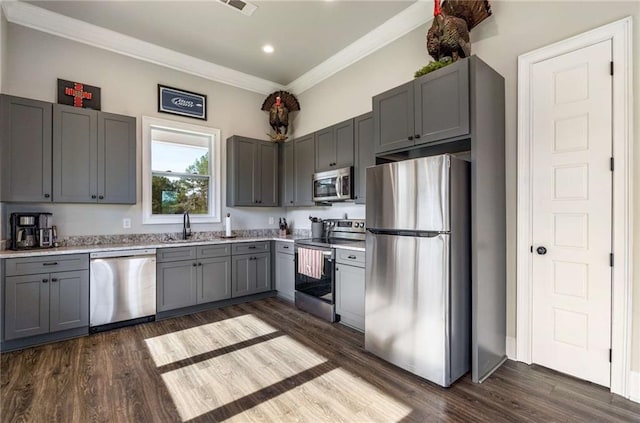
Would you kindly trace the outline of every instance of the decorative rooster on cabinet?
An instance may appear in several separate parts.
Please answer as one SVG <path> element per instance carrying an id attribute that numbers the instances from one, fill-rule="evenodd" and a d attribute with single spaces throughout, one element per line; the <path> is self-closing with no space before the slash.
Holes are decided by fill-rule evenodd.
<path id="1" fill-rule="evenodd" d="M 268 96 L 263 103 L 261 109 L 264 111 L 269 111 L 269 125 L 274 129 L 274 134 L 268 134 L 272 139 L 274 141 L 280 142 L 287 139 L 288 126 L 289 126 L 288 118 L 289 112 L 298 111 L 301 109 L 298 101 L 294 95 L 284 91 L 276 91 Z"/>
<path id="2" fill-rule="evenodd" d="M 427 34 L 427 50 L 434 60 L 441 61 L 446 58 L 451 58 L 451 61 L 457 61 L 460 57 L 464 58 L 470 56 L 471 52 L 469 33 L 475 26 L 491 15 L 491 8 L 488 0 L 446 0 L 441 6 L 441 0 L 434 0 L 434 16 L 433 23 Z"/>

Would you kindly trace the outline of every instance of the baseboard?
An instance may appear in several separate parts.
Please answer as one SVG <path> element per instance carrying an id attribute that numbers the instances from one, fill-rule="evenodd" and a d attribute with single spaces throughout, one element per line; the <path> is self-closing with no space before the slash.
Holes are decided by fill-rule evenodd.
<path id="1" fill-rule="evenodd" d="M 640 372 L 636 371 L 629 371 L 628 390 L 628 396 L 630 400 L 640 403 Z"/>
<path id="2" fill-rule="evenodd" d="M 517 360 L 517 353 L 516 338 L 507 336 L 506 339 L 506 354 L 509 359 L 513 360 Z"/>

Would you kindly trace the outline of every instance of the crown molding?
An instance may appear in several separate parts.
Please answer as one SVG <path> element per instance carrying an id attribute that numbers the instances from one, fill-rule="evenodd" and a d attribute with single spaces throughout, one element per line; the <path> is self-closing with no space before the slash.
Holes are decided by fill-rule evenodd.
<path id="1" fill-rule="evenodd" d="M 16 0 L 0 0 L 0 4 L 8 22 L 20 25 L 113 52 L 235 87 L 262 94 L 269 94 L 275 91 L 285 89 L 296 94 L 300 94 L 356 62 L 378 50 L 431 20 L 430 3 L 425 0 L 419 0 L 388 20 L 384 23 L 298 78 L 285 87 L 277 83 L 225 67 L 85 22 Z"/>
<path id="2" fill-rule="evenodd" d="M 79 42 L 193 75 L 221 83 L 263 94 L 267 94 L 284 88 L 282 85 L 225 67 L 147 42 L 82 21 L 59 14 L 20 1 L 2 1 L 1 4 L 6 18 L 9 22 Z"/>
<path id="3" fill-rule="evenodd" d="M 311 88 L 319 83 L 403 36 L 422 25 L 432 20 L 432 3 L 423 0 L 419 0 L 348 46 L 287 85 L 287 90 L 299 94 Z"/>

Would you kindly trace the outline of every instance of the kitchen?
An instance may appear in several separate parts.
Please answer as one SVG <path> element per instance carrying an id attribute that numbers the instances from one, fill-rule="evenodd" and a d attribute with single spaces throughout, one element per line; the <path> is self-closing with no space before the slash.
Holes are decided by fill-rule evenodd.
<path id="1" fill-rule="evenodd" d="M 221 190 L 226 188 L 227 138 L 236 135 L 265 140 L 267 114 L 259 109 L 265 95 L 223 84 L 91 47 L 11 23 L 5 24 L 2 92 L 16 96 L 55 102 L 55 81 L 57 77 L 90 83 L 102 88 L 103 111 L 136 117 L 137 154 L 142 157 L 142 116 L 176 120 L 156 113 L 156 91 L 158 82 L 207 94 L 209 101 L 209 118 L 205 125 L 220 128 Z M 335 75 L 304 91 L 298 96 L 302 109 L 294 115 L 292 139 L 296 139 L 371 111 L 371 97 L 408 81 L 414 70 L 424 65 L 424 39 L 426 24 Z M 143 225 L 142 171 L 139 167 L 136 173 L 138 198 L 135 205 L 77 204 L 24 204 L 2 203 L 3 237 L 8 239 L 8 216 L 14 212 L 52 212 L 61 239 L 81 239 L 95 235 L 133 240 L 140 234 L 171 234 L 178 239 L 182 231 L 182 221 L 166 225 Z M 515 158 L 515 91 L 515 57 L 519 54 L 565 37 L 617 19 L 622 12 L 613 12 L 603 17 L 593 11 L 584 22 L 537 41 L 530 40 L 517 47 L 509 45 L 503 36 L 491 41 L 491 34 L 497 24 L 487 21 L 471 33 L 478 41 L 474 46 L 474 52 L 507 78 L 507 157 Z M 222 192 L 220 218 L 231 212 L 234 232 L 240 233 L 266 229 L 277 232 L 278 217 L 286 217 L 294 233 L 310 233 L 309 215 L 327 219 L 347 218 L 366 219 L 365 207 L 351 202 L 337 203 L 330 207 L 225 207 L 226 195 Z M 514 28 L 525 13 L 514 6 L 499 2 L 494 6 L 495 16 L 501 27 Z M 224 223 L 201 223 L 191 218 L 192 232 L 224 232 Z M 507 208 L 507 255 L 514 240 L 515 208 Z M 507 198 L 514 198 L 515 163 L 507 161 Z M 330 342 L 330 336 L 357 336 L 332 325 L 319 339 Z M 515 318 L 508 318 L 506 332 L 512 337 L 515 333 Z M 287 310 L 278 308 L 278 316 L 289 322 L 292 318 Z M 514 261 L 507 259 L 507 275 L 515 272 Z M 515 295 L 515 284 L 508 285 L 507 297 Z M 559 12 L 568 12 L 571 8 L 566 4 L 557 6 Z M 501 58 L 500 49 L 510 49 L 512 55 Z M 532 5 L 525 5 L 525 11 L 542 13 Z M 303 320 L 309 327 L 318 327 L 314 320 Z M 625 15 L 637 16 L 630 4 Z M 123 219 L 130 219 L 131 228 L 123 228 Z M 230 318 L 241 312 L 236 310 L 226 312 Z M 70 69 L 69 62 L 83 63 Z M 199 123 L 190 119 L 180 119 L 186 123 Z M 292 325 L 302 332 L 301 324 Z M 336 354 L 323 350 L 325 355 Z M 267 321 L 273 326 L 274 318 Z"/>

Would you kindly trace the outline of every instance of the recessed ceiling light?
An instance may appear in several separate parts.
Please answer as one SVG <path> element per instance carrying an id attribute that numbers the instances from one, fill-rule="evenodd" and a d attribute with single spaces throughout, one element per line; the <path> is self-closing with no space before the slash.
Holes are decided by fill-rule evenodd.
<path id="1" fill-rule="evenodd" d="M 274 52 L 274 47 L 272 45 L 268 44 L 262 47 L 263 52 L 270 54 Z"/>

